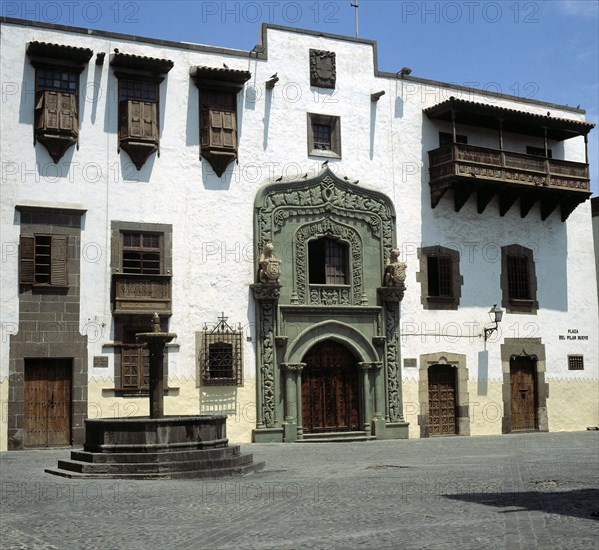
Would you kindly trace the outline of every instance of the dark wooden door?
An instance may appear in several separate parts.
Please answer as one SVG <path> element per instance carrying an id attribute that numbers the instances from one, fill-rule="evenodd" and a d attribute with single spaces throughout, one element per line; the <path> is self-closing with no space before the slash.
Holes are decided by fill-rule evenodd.
<path id="1" fill-rule="evenodd" d="M 534 379 L 535 367 L 535 360 L 530 357 L 519 357 L 510 359 L 511 412 L 511 430 L 533 430 L 537 428 L 536 421 L 536 395 Z"/>
<path id="2" fill-rule="evenodd" d="M 359 389 L 358 372 L 355 357 L 343 346 L 335 342 L 324 342 L 313 347 L 306 355 L 302 361 L 307 364 L 302 373 L 302 425 L 305 432 L 312 433 L 334 431 L 351 431 L 360 429 L 359 396 Z"/>
<path id="3" fill-rule="evenodd" d="M 24 447 L 45 447 L 71 445 L 71 359 L 26 359 L 25 364 L 24 407 Z"/>
<path id="4" fill-rule="evenodd" d="M 444 435 L 453 435 L 457 433 L 456 426 L 456 396 L 455 369 L 447 365 L 434 365 L 428 368 L 429 415 L 429 435 L 433 436 Z"/>

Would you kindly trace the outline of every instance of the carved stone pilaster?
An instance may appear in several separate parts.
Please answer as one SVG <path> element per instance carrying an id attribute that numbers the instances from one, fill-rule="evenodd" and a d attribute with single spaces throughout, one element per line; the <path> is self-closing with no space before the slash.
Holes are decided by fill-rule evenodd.
<path id="1" fill-rule="evenodd" d="M 285 412 L 284 435 L 284 441 L 287 442 L 295 441 L 301 428 L 301 370 L 305 367 L 305 363 L 282 363 L 281 366 L 285 373 Z"/>
<path id="2" fill-rule="evenodd" d="M 386 392 L 387 404 L 387 420 L 391 422 L 404 422 L 402 407 L 401 384 L 401 379 L 399 367 L 400 363 L 399 326 L 399 304 L 403 297 L 405 286 L 389 286 L 379 288 L 378 291 L 383 305 L 386 341 L 386 350 L 385 350 L 387 382 Z"/>
<path id="3" fill-rule="evenodd" d="M 257 362 L 258 371 L 257 382 L 258 386 L 257 393 L 257 428 L 271 428 L 275 426 L 275 354 L 274 350 L 275 342 L 276 306 L 280 293 L 281 285 L 274 283 L 258 283 L 251 286 L 258 307 Z"/>

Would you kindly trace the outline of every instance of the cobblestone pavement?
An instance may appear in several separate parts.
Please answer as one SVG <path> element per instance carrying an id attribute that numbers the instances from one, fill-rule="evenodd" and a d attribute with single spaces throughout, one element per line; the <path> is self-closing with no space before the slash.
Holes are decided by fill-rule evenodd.
<path id="1" fill-rule="evenodd" d="M 542 548 L 599 549 L 599 432 L 538 433 L 477 437 L 457 437 L 359 443 L 243 444 L 242 451 L 254 453 L 254 459 L 267 461 L 265 471 L 250 476 L 220 480 L 174 480 L 160 481 L 72 480 L 48 475 L 42 470 L 69 456 L 68 450 L 28 451 L 0 453 L 0 548 L 12 548 L 241 549 L 251 548 L 428 549 Z"/>

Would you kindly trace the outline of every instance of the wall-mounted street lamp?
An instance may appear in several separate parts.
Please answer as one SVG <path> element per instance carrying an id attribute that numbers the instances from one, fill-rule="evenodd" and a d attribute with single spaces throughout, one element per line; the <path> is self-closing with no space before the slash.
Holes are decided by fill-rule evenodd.
<path id="1" fill-rule="evenodd" d="M 501 322 L 503 314 L 503 310 L 496 305 L 498 304 L 494 304 L 492 308 L 488 312 L 492 322 L 494 322 L 496 326 L 488 328 L 484 328 L 484 340 L 486 341 L 492 333 L 498 329 L 499 322 Z"/>

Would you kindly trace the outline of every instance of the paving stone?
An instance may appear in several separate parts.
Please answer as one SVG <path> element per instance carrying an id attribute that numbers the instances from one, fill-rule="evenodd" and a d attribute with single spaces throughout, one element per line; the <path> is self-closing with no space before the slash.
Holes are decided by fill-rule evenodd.
<path id="1" fill-rule="evenodd" d="M 498 549 L 598 549 L 599 518 L 591 514 L 599 511 L 599 436 L 598 432 L 514 434 L 494 437 L 465 437 L 324 444 L 243 444 L 242 452 L 253 453 L 255 461 L 267 463 L 263 472 L 234 478 L 203 480 L 76 480 L 47 475 L 43 470 L 68 457 L 71 450 L 15 451 L 0 454 L 0 540 L 3 548 L 124 548 L 265 549 L 337 548 L 342 549 Z"/>

